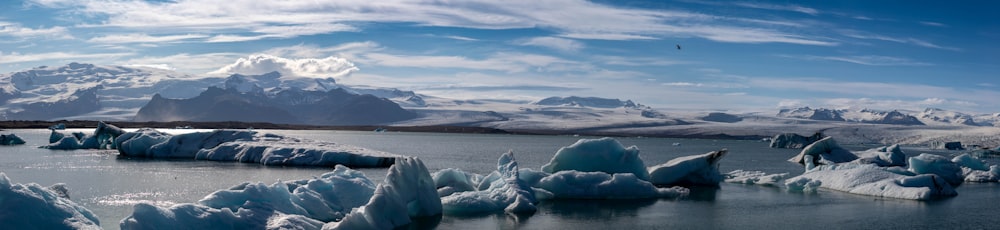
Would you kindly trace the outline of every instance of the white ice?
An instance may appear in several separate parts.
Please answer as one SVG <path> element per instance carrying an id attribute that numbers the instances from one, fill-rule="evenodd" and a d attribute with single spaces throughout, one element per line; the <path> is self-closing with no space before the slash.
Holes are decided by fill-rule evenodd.
<path id="1" fill-rule="evenodd" d="M 802 175 L 785 180 L 789 190 L 807 190 L 814 189 L 817 184 L 824 188 L 856 194 L 904 199 L 925 200 L 958 195 L 945 178 L 934 174 L 904 175 L 905 171 L 901 170 L 892 170 L 892 167 L 885 168 L 870 164 L 842 163 L 844 164 L 823 165 L 807 171 Z"/>
<path id="2" fill-rule="evenodd" d="M 892 146 L 879 147 L 856 153 L 859 159 L 855 160 L 860 163 L 873 164 L 884 167 L 895 166 L 907 166 L 907 159 L 905 154 L 898 145 L 890 145 Z"/>
<path id="3" fill-rule="evenodd" d="M 618 173 L 632 173 L 639 179 L 644 180 L 648 180 L 648 172 L 642 160 L 639 156 L 639 149 L 634 146 L 626 148 L 619 142 L 612 138 L 605 137 L 598 139 L 581 139 L 572 145 L 560 148 L 549 162 L 541 167 L 541 171 L 549 173 L 572 170 L 583 172 L 602 172 L 611 174 Z"/>
<path id="4" fill-rule="evenodd" d="M 120 155 L 127 156 L 158 158 L 179 158 L 220 161 L 233 161 L 274 165 L 317 166 L 333 166 L 339 164 L 352 167 L 383 167 L 391 165 L 396 155 L 354 146 L 333 143 L 299 139 L 271 134 L 260 134 L 252 131 L 238 130 L 217 130 L 210 132 L 200 132 L 172 135 L 151 129 L 142 129 L 124 134 L 114 140 Z"/>
<path id="5" fill-rule="evenodd" d="M 412 217 L 441 215 L 441 202 L 435 190 L 432 178 L 423 163 L 418 159 L 410 157 L 401 157 L 390 167 L 384 183 L 376 185 L 361 173 L 339 165 L 334 171 L 313 179 L 282 182 L 266 185 L 262 183 L 246 183 L 212 193 L 196 203 L 174 205 L 170 207 L 159 207 L 146 203 L 136 204 L 132 215 L 121 221 L 121 229 L 389 229 L 410 224 Z"/>
<path id="6" fill-rule="evenodd" d="M 674 198 L 687 195 L 690 191 L 684 187 L 658 188 L 648 181 L 640 179 L 631 173 L 619 173 L 611 174 L 600 172 L 560 171 L 544 177 L 534 186 L 550 193 L 552 199 L 634 199 L 657 198 Z"/>
<path id="7" fill-rule="evenodd" d="M 1000 181 L 1000 167 L 993 165 L 989 165 L 983 161 L 975 158 L 967 153 L 955 157 L 950 160 L 961 167 L 964 180 L 970 182 L 996 182 Z"/>
<path id="8" fill-rule="evenodd" d="M 726 148 L 721 150 L 703 154 L 681 157 L 673 159 L 663 164 L 657 165 L 649 168 L 650 182 L 657 185 L 702 185 L 717 186 L 724 179 L 718 170 L 719 161 L 725 156 L 728 151 Z"/>
<path id="9" fill-rule="evenodd" d="M 196 203 L 179 204 L 168 207 L 159 207 L 150 203 L 135 204 L 133 214 L 120 221 L 121 229 L 259 229 L 263 228 L 274 229 L 271 224 L 280 223 L 294 223 L 297 227 L 305 229 L 319 229 L 324 223 L 341 219 L 354 208 L 363 205 L 365 200 L 373 194 L 376 185 L 360 172 L 339 165 L 334 171 L 324 174 L 318 178 L 273 183 L 269 185 L 262 183 L 244 183 L 228 189 L 216 191 Z"/>
<path id="10" fill-rule="evenodd" d="M 770 186 L 778 186 L 781 181 L 788 175 L 788 173 L 768 174 L 764 172 L 760 171 L 754 171 L 737 170 L 724 174 L 725 182 L 729 183 L 746 184 L 752 184 Z"/>
<path id="11" fill-rule="evenodd" d="M 807 146 L 797 155 L 789 160 L 789 161 L 802 164 L 807 164 L 805 158 L 807 155 L 813 157 L 812 163 L 817 165 L 822 164 L 827 165 L 852 161 L 859 158 L 848 150 L 843 148 L 836 143 L 832 137 L 826 137 Z"/>
<path id="12" fill-rule="evenodd" d="M 938 155 L 924 153 L 908 159 L 909 165 L 909 171 L 916 174 L 935 174 L 943 179 L 953 186 L 959 186 L 964 180 L 960 166 L 949 159 L 945 157 Z"/>
<path id="13" fill-rule="evenodd" d="M 412 223 L 411 217 L 423 217 L 434 216 L 442 214 L 442 202 L 437 193 L 433 179 L 423 163 L 419 159 L 412 157 L 401 157 L 396 159 L 395 164 L 390 167 L 384 183 L 377 185 L 374 194 L 365 205 L 354 209 L 339 222 L 330 222 L 324 225 L 322 229 L 391 229 Z"/>
<path id="14" fill-rule="evenodd" d="M 21 184 L 14 184 L 4 173 L 0 172 L 0 226 L 4 229 L 101 229 L 97 216 L 84 207 L 79 205 L 68 198 L 65 187 L 58 184 L 50 188 L 43 187 L 35 183 Z"/>
<path id="15" fill-rule="evenodd" d="M 479 190 L 472 182 L 483 180 L 481 176 L 465 173 L 458 170 L 451 169 L 439 171 L 434 177 L 437 185 L 439 194 L 446 193 L 450 194 L 440 197 L 445 214 L 473 214 L 491 212 L 501 210 L 512 214 L 527 213 L 532 213 L 537 210 L 536 205 L 538 201 L 532 188 L 525 181 L 520 179 L 518 165 L 514 158 L 513 152 L 503 153 L 498 160 L 497 173 L 500 177 L 490 182 L 487 188 Z"/>
<path id="16" fill-rule="evenodd" d="M 103 122 L 99 122 L 96 128 L 92 134 L 88 135 L 80 132 L 72 133 L 69 136 L 52 128 L 49 140 L 49 144 L 40 147 L 50 149 L 70 150 L 77 149 L 112 149 L 116 148 L 113 141 L 117 137 L 126 132 L 113 125 L 107 124 Z"/>

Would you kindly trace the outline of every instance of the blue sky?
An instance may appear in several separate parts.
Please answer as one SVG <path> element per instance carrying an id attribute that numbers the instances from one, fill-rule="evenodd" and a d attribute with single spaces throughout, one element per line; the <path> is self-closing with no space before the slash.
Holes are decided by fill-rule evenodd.
<path id="1" fill-rule="evenodd" d="M 334 77 L 346 84 L 396 87 L 432 95 L 457 98 L 535 99 L 550 96 L 596 96 L 626 99 L 664 109 L 711 109 L 756 110 L 803 105 L 834 108 L 918 109 L 932 107 L 982 113 L 1000 112 L 1000 50 L 1000 18 L 994 11 L 1000 3 L 989 1 L 944 2 L 940 1 L 786 1 L 589 1 L 567 0 L 537 1 L 314 1 L 196 0 L 152 1 L 88 0 L 34 0 L 0 2 L 0 72 L 7 73 L 44 65 L 63 65 L 73 61 L 111 65 L 141 65 L 172 69 L 191 74 L 264 71 L 277 68 L 293 74 Z M 244 58 L 242 68 L 232 68 L 239 58 Z"/>

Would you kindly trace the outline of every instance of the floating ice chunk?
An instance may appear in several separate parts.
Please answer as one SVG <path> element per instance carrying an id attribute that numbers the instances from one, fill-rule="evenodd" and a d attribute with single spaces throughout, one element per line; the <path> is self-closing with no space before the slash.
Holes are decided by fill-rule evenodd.
<path id="1" fill-rule="evenodd" d="M 35 183 L 21 184 L 13 184 L 4 173 L 0 173 L 0 225 L 5 229 L 100 229 L 98 217 L 89 210 L 70 200 L 66 192 L 43 187 Z M 66 188 L 57 184 L 53 188 Z"/>
<path id="2" fill-rule="evenodd" d="M 459 169 L 447 168 L 449 169 L 443 169 L 432 174 L 439 196 L 444 197 L 459 192 L 476 191 L 478 187 L 478 182 L 482 180 L 483 176 L 477 174 L 465 172 Z"/>
<path id="3" fill-rule="evenodd" d="M 115 149 L 116 146 L 113 141 L 115 138 L 125 133 L 123 130 L 117 127 L 103 122 L 99 122 L 97 127 L 91 136 L 80 132 L 75 132 L 68 135 L 52 130 L 49 139 L 49 145 L 41 146 L 42 148 L 68 150 L 77 149 Z"/>
<path id="4" fill-rule="evenodd" d="M 561 171 L 573 170 L 583 172 L 602 172 L 610 174 L 621 173 L 632 173 L 639 179 L 644 180 L 648 180 L 648 173 L 642 160 L 639 156 L 639 151 L 637 147 L 633 146 L 626 148 L 619 142 L 612 138 L 606 138 L 596 139 L 581 139 L 572 145 L 560 148 L 553 157 L 548 164 L 542 166 L 541 171 L 549 173 L 553 173 Z"/>
<path id="5" fill-rule="evenodd" d="M 474 189 L 471 182 L 466 182 L 467 176 L 458 175 L 451 173 L 455 177 L 443 178 L 435 177 L 438 184 L 465 184 L 458 189 L 470 189 L 442 197 L 441 201 L 445 214 L 473 214 L 503 210 L 508 213 L 532 213 L 537 210 L 536 205 L 538 201 L 531 186 L 519 178 L 520 173 L 512 151 L 502 155 L 498 160 L 497 172 L 501 177 L 497 180 L 493 180 L 487 189 L 476 191 L 470 190 Z M 460 183 L 448 183 L 451 178 Z M 439 173 L 435 175 L 443 175 Z"/>
<path id="6" fill-rule="evenodd" d="M 865 164 L 875 164 L 882 167 L 895 166 L 907 166 L 906 156 L 898 145 L 892 145 L 890 146 L 875 148 L 857 153 L 858 157 L 857 162 Z"/>
<path id="7" fill-rule="evenodd" d="M 995 165 L 991 165 L 988 170 L 976 170 L 969 168 L 964 167 L 962 168 L 965 181 L 974 182 L 996 182 L 1000 181 L 1000 168 Z"/>
<path id="8" fill-rule="evenodd" d="M 958 165 L 958 166 L 972 169 L 973 170 L 978 170 L 983 171 L 990 170 L 990 167 L 984 161 L 977 159 L 966 153 L 955 157 L 950 160 Z"/>
<path id="9" fill-rule="evenodd" d="M 950 160 L 961 167 L 964 181 L 975 182 L 996 182 L 1000 181 L 1000 169 L 995 165 L 987 165 L 987 163 L 972 156 L 967 153 L 955 157 Z"/>
<path id="10" fill-rule="evenodd" d="M 440 215 L 442 211 L 442 200 L 438 197 L 434 182 L 422 161 L 413 157 L 401 157 L 396 159 L 396 163 L 390 167 L 384 183 L 378 185 L 373 195 L 364 206 L 354 209 L 339 222 L 331 222 L 324 225 L 322 229 L 391 229 L 411 223 L 411 217 L 420 217 Z"/>
<path id="11" fill-rule="evenodd" d="M 769 145 L 772 148 L 781 148 L 798 149 L 802 148 L 823 138 L 823 133 L 815 133 L 814 135 L 806 137 L 795 133 L 781 133 L 783 134 L 778 134 L 771 138 L 771 141 Z"/>
<path id="12" fill-rule="evenodd" d="M 909 158 L 909 171 L 918 174 L 935 174 L 939 176 L 950 184 L 954 186 L 960 185 L 964 180 L 961 168 L 955 163 L 943 156 L 923 153 L 915 157 Z"/>
<path id="13" fill-rule="evenodd" d="M 159 158 L 181 158 L 220 161 L 233 161 L 274 165 L 317 166 L 333 166 L 339 164 L 352 167 L 385 167 L 391 165 L 396 155 L 349 145 L 298 139 L 271 134 L 259 134 L 253 131 L 237 130 L 217 130 L 210 132 L 200 132 L 172 135 L 150 129 L 141 129 L 137 131 L 124 134 L 115 139 L 115 146 L 119 146 L 118 150 L 121 155 L 128 156 Z"/>
<path id="14" fill-rule="evenodd" d="M 933 174 L 924 174 L 913 176 L 903 175 L 888 171 L 884 168 L 869 164 L 844 163 L 840 164 L 819 166 L 799 176 L 788 179 L 786 185 L 791 190 L 797 190 L 801 186 L 803 190 L 811 184 L 818 180 L 821 187 L 856 194 L 905 199 L 924 200 L 957 195 L 954 189 L 943 177 Z"/>
<path id="15" fill-rule="evenodd" d="M 780 181 L 784 180 L 788 173 L 771 174 L 766 174 L 765 172 L 757 171 L 752 171 L 736 170 L 725 174 L 725 182 L 729 183 L 748 184 L 753 184 L 771 186 L 777 186 Z"/>
<path id="16" fill-rule="evenodd" d="M 815 165 L 826 164 L 826 165 L 838 163 L 849 162 L 859 158 L 848 150 L 841 147 L 830 137 L 826 137 L 807 146 L 796 156 L 788 160 L 789 161 L 806 165 L 805 156 L 809 155 L 813 156 L 813 162 Z"/>
<path id="17" fill-rule="evenodd" d="M 645 180 L 640 179 L 631 173 L 619 173 L 611 174 L 600 172 L 560 171 L 542 178 L 535 186 L 550 193 L 553 199 L 636 199 L 659 198 L 675 198 L 689 194 L 689 189 L 681 187 L 659 188 Z"/>
<path id="18" fill-rule="evenodd" d="M 787 191 L 795 191 L 807 193 L 812 193 L 816 191 L 823 183 L 819 180 L 815 180 L 804 177 L 794 177 L 786 180 L 785 184 Z"/>
<path id="19" fill-rule="evenodd" d="M 372 196 L 376 186 L 360 172 L 339 165 L 333 172 L 325 173 L 320 178 L 292 181 L 278 182 L 268 185 L 261 183 L 244 183 L 228 189 L 216 191 L 196 203 L 179 204 L 168 207 L 159 207 L 149 203 L 136 203 L 132 214 L 121 221 L 120 225 L 122 229 L 287 229 L 320 229 L 324 223 L 341 219 L 353 208 L 361 206 L 367 198 Z"/>
<path id="20" fill-rule="evenodd" d="M 681 157 L 673 159 L 663 164 L 655 166 L 649 168 L 650 182 L 657 185 L 704 185 L 717 186 L 724 179 L 718 170 L 719 161 L 727 154 L 727 148 L 722 150 L 709 152 L 704 154 Z"/>
<path id="21" fill-rule="evenodd" d="M 7 134 L 3 135 L 0 135 L 0 145 L 21 145 L 26 143 L 23 139 L 18 136 L 14 134 Z"/>

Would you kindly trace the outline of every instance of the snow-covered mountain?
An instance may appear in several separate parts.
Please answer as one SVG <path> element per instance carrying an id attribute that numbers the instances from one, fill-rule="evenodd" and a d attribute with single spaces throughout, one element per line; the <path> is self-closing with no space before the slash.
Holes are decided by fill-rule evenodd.
<path id="1" fill-rule="evenodd" d="M 82 118 L 112 120 L 124 120 L 129 118 L 157 92 L 166 97 L 181 98 L 193 97 L 220 79 L 194 76 L 167 70 L 141 67 L 99 66 L 89 64 L 71 63 L 64 66 L 52 67 L 42 66 L 27 70 L 0 75 L 0 102 L 4 102 L 0 107 L 1 117 L 9 120 L 14 119 L 46 120 L 72 118 Z M 96 95 L 96 100 L 90 97 Z M 87 108 L 74 108 L 78 106 Z"/>
<path id="2" fill-rule="evenodd" d="M 557 106 L 576 106 L 583 107 L 606 108 L 615 108 L 620 107 L 629 108 L 638 107 L 635 103 L 630 100 L 622 101 L 619 99 L 614 99 L 594 97 L 586 97 L 571 96 L 567 97 L 550 97 L 542 99 L 532 103 L 534 105 Z"/>
<path id="3" fill-rule="evenodd" d="M 827 121 L 840 121 L 879 124 L 910 125 L 926 125 L 915 117 L 896 110 L 888 111 L 882 111 L 869 109 L 853 110 L 839 109 L 841 110 L 821 108 L 800 107 L 792 109 L 781 109 L 776 116 L 780 117 Z"/>
<path id="4" fill-rule="evenodd" d="M 185 99 L 197 96 L 210 87 L 231 88 L 243 93 L 262 93 L 287 89 L 298 89 L 308 91 L 326 91 L 341 88 L 352 94 L 370 94 L 392 100 L 404 105 L 415 106 L 423 106 L 423 98 L 414 92 L 388 88 L 366 87 L 355 88 L 337 84 L 333 78 L 324 78 L 285 76 L 277 72 L 272 72 L 260 75 L 200 76 L 184 74 L 169 70 L 143 67 L 106 66 L 77 63 L 71 63 L 64 66 L 49 67 L 43 66 L 27 70 L 0 75 L 0 120 L 56 120 L 60 119 L 119 120 L 131 120 L 144 105 L 157 95 L 164 99 Z M 283 98 L 294 104 L 294 98 Z"/>
<path id="5" fill-rule="evenodd" d="M 958 124 L 963 125 L 976 126 L 981 125 L 976 122 L 972 116 L 961 112 L 949 111 L 941 109 L 935 108 L 928 108 L 915 116 L 919 119 L 926 124 L 940 123 L 951 124 Z"/>
<path id="6" fill-rule="evenodd" d="M 843 110 L 837 110 L 821 108 L 813 109 L 809 107 L 799 107 L 801 108 L 789 109 L 781 109 L 777 115 L 778 117 L 795 118 L 815 120 L 834 121 L 847 121 L 842 117 Z"/>

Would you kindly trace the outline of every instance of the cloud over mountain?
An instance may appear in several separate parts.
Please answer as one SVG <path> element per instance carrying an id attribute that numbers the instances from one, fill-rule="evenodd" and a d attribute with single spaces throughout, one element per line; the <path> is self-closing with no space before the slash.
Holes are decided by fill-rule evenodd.
<path id="1" fill-rule="evenodd" d="M 238 59 L 235 63 L 225 66 L 215 71 L 210 74 L 249 74 L 253 75 L 266 73 L 276 71 L 280 73 L 284 76 L 291 76 L 325 78 L 330 77 L 337 78 L 347 76 L 354 72 L 359 70 L 353 63 L 343 58 L 335 57 L 330 57 L 319 59 L 312 58 L 292 59 L 263 54 L 255 54 L 247 57 Z"/>

